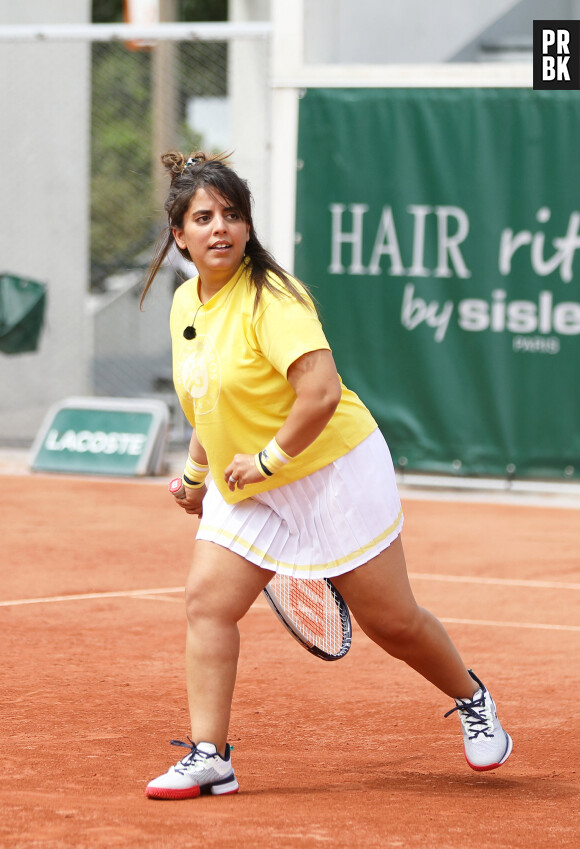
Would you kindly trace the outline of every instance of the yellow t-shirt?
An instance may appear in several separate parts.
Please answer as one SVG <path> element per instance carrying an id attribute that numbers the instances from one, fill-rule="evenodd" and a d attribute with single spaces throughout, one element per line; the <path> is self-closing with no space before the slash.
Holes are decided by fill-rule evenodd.
<path id="1" fill-rule="evenodd" d="M 173 353 L 173 373 L 175 389 L 186 417 L 195 428 L 197 437 L 206 452 L 211 473 L 218 488 L 227 503 L 234 503 L 257 493 L 283 485 L 312 473 L 347 453 L 378 427 L 370 413 L 355 393 L 342 386 L 342 398 L 331 420 L 315 441 L 274 475 L 231 493 L 224 480 L 224 470 L 236 453 L 254 454 L 264 448 L 286 420 L 296 396 L 286 377 L 289 366 L 307 352 L 330 348 L 315 310 L 301 304 L 280 286 L 281 296 L 277 297 L 264 288 L 254 314 L 255 289 L 250 280 L 248 260 L 244 260 L 232 279 L 204 305 L 198 297 L 198 277 L 183 283 L 175 292 L 170 319 Z M 182 332 L 194 322 L 196 333 L 195 339 L 186 340 Z"/>

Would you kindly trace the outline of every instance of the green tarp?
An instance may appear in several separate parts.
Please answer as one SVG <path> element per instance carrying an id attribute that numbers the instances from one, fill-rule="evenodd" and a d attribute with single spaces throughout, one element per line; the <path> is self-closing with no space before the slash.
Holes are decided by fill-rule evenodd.
<path id="1" fill-rule="evenodd" d="M 42 283 L 8 274 L 0 274 L 0 351 L 6 354 L 15 354 L 37 350 L 40 335 L 44 319 L 46 299 L 46 287 Z"/>

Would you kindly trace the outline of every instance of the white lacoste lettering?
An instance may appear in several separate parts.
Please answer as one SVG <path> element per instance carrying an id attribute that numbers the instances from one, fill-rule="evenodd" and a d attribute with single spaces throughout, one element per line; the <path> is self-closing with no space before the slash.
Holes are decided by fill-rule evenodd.
<path id="1" fill-rule="evenodd" d="M 70 429 L 61 433 L 56 429 L 50 429 L 45 442 L 45 448 L 50 451 L 68 451 L 72 453 L 84 453 L 114 455 L 112 454 L 136 456 L 141 455 L 147 439 L 146 434 L 81 430 L 77 431 Z"/>

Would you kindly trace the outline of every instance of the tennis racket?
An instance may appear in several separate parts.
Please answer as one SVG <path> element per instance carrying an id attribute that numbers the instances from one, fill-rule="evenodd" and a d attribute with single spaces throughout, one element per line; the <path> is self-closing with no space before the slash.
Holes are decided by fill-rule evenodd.
<path id="1" fill-rule="evenodd" d="M 337 660 L 345 656 L 351 647 L 352 631 L 350 615 L 347 604 L 329 579 L 298 579 L 276 573 L 263 592 L 273 611 L 290 633 L 303 647 L 316 656 L 327 661 Z M 175 478 L 169 485 L 170 493 L 182 498 L 185 493 L 181 478 Z"/>

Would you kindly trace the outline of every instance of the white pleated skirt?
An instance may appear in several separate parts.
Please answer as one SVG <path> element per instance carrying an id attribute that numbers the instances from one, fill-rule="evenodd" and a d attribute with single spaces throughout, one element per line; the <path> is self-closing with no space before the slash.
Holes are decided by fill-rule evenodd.
<path id="1" fill-rule="evenodd" d="M 232 505 L 226 503 L 214 483 L 210 481 L 203 503 L 203 514 L 197 534 L 198 539 L 214 542 L 240 555 L 260 567 L 280 574 L 307 579 L 329 578 L 345 573 L 370 560 L 386 548 L 401 532 L 403 517 L 390 450 L 378 428 L 347 454 L 319 470 L 299 480 L 254 496 Z"/>

